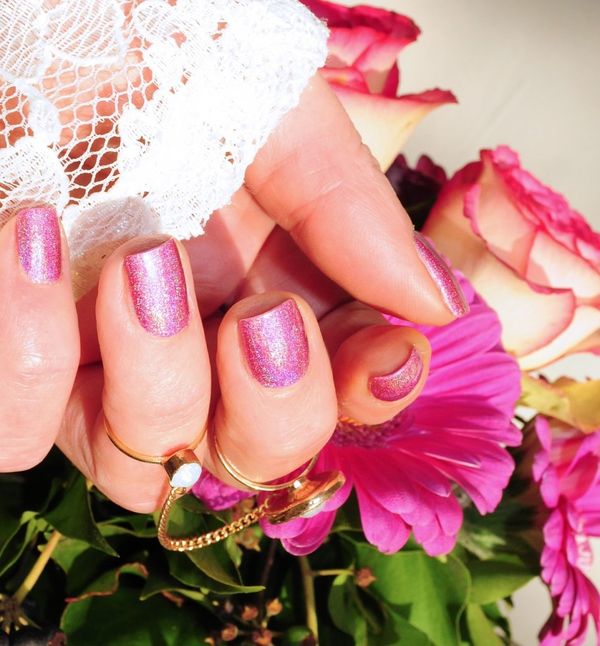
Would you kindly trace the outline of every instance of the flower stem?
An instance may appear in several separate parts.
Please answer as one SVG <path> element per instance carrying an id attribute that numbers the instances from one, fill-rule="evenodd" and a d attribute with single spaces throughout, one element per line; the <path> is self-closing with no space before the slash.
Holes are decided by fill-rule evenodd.
<path id="1" fill-rule="evenodd" d="M 312 577 L 323 576 L 328 576 L 349 575 L 353 575 L 355 574 L 354 570 L 350 569 L 324 569 L 312 571 Z"/>
<path id="2" fill-rule="evenodd" d="M 261 625 L 264 621 L 265 607 L 265 592 L 270 572 L 274 562 L 277 545 L 277 540 L 270 540 L 270 542 L 262 573 L 261 575 L 260 584 L 263 588 L 259 594 L 259 604 Z"/>
<path id="3" fill-rule="evenodd" d="M 314 574 L 310 568 L 310 564 L 307 557 L 298 557 L 300 567 L 304 592 L 306 608 L 306 620 L 307 626 L 312 633 L 317 644 L 319 643 L 318 630 L 318 625 L 316 609 L 316 602 L 314 584 Z"/>
<path id="4" fill-rule="evenodd" d="M 41 552 L 37 560 L 21 585 L 16 592 L 13 598 L 19 605 L 22 604 L 26 597 L 33 588 L 44 570 L 54 550 L 60 541 L 62 536 L 56 529 L 50 537 L 48 542 Z"/>

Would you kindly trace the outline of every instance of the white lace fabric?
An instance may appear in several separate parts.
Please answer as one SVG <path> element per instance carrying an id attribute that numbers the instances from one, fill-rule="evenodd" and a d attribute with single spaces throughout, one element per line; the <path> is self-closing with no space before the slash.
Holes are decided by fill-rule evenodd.
<path id="1" fill-rule="evenodd" d="M 139 234 L 160 232 L 182 239 L 201 234 L 210 213 L 228 203 L 232 195 L 242 185 L 245 171 L 282 116 L 296 104 L 305 85 L 325 60 L 327 30 L 302 4 L 291 0 L 0 0 L 0 226 L 20 208 L 43 203 L 57 207 L 69 238 L 76 293 L 83 294 L 96 279 L 102 258 L 124 240 Z"/>

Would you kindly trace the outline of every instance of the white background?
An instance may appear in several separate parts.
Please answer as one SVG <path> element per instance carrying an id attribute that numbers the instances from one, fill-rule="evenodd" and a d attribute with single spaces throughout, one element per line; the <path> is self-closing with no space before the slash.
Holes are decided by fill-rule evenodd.
<path id="1" fill-rule="evenodd" d="M 422 30 L 421 38 L 401 53 L 401 93 L 411 93 L 435 87 L 453 90 L 459 100 L 459 105 L 440 108 L 419 125 L 404 151 L 413 162 L 423 151 L 451 172 L 476 159 L 480 149 L 506 143 L 519 151 L 524 166 L 542 181 L 565 195 L 572 205 L 589 219 L 597 230 L 600 225 L 600 0 L 363 0 L 367 4 L 389 8 L 411 17 Z M 512 618 L 515 640 L 523 646 L 538 644 L 536 634 L 550 611 L 549 596 L 537 580 L 517 593 Z M 553 377 L 563 373 L 600 378 L 600 358 L 579 355 L 544 372 Z M 600 586 L 600 541 L 596 541 L 595 550 L 597 558 L 592 577 Z M 590 634 L 589 646 L 598 643 Z M 344 4 L 357 4 L 348 0 L 337 0 Z"/>

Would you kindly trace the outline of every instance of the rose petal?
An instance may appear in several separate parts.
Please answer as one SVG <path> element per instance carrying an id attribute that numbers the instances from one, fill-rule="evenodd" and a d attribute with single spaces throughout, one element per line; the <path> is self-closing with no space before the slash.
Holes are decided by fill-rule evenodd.
<path id="1" fill-rule="evenodd" d="M 530 251 L 530 255 L 524 273 L 527 279 L 536 283 L 556 288 L 567 288 L 572 290 L 578 298 L 596 298 L 600 296 L 600 273 L 588 261 L 569 250 L 552 238 L 546 232 L 538 231 L 533 241 Z"/>
<path id="2" fill-rule="evenodd" d="M 430 90 L 417 95 L 409 95 L 397 98 L 389 98 L 384 96 L 361 93 L 334 83 L 332 88 L 338 96 L 359 132 L 364 142 L 368 146 L 384 171 L 390 166 L 408 137 L 421 119 L 434 109 L 444 104 L 455 103 L 457 99 L 449 92 L 438 90 Z"/>
<path id="3" fill-rule="evenodd" d="M 595 307 L 581 306 L 576 308 L 572 321 L 564 330 L 553 338 L 549 339 L 547 344 L 536 351 L 526 353 L 518 359 L 522 370 L 531 370 L 548 364 L 560 358 L 577 346 L 580 342 L 584 341 L 600 329 L 600 309 Z"/>
<path id="4" fill-rule="evenodd" d="M 464 214 L 471 222 L 474 232 L 485 241 L 488 248 L 495 256 L 502 260 L 521 275 L 525 272 L 530 249 L 536 233 L 536 226 L 525 216 L 511 196 L 502 178 L 496 171 L 487 154 L 483 153 L 482 160 L 481 174 L 476 184 L 465 197 L 465 205 Z"/>

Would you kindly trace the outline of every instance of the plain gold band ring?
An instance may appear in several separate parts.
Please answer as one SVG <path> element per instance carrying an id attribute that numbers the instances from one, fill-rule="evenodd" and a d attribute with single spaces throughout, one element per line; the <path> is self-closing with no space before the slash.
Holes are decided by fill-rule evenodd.
<path id="1" fill-rule="evenodd" d="M 302 471 L 302 472 L 285 482 L 272 484 L 256 482 L 244 476 L 238 470 L 223 453 L 219 445 L 215 431 L 209 435 L 212 440 L 211 444 L 219 461 L 230 476 L 239 483 L 245 487 L 256 491 L 273 492 L 293 487 L 295 483 L 302 480 L 312 469 L 317 461 L 319 454 L 314 455 Z"/>

